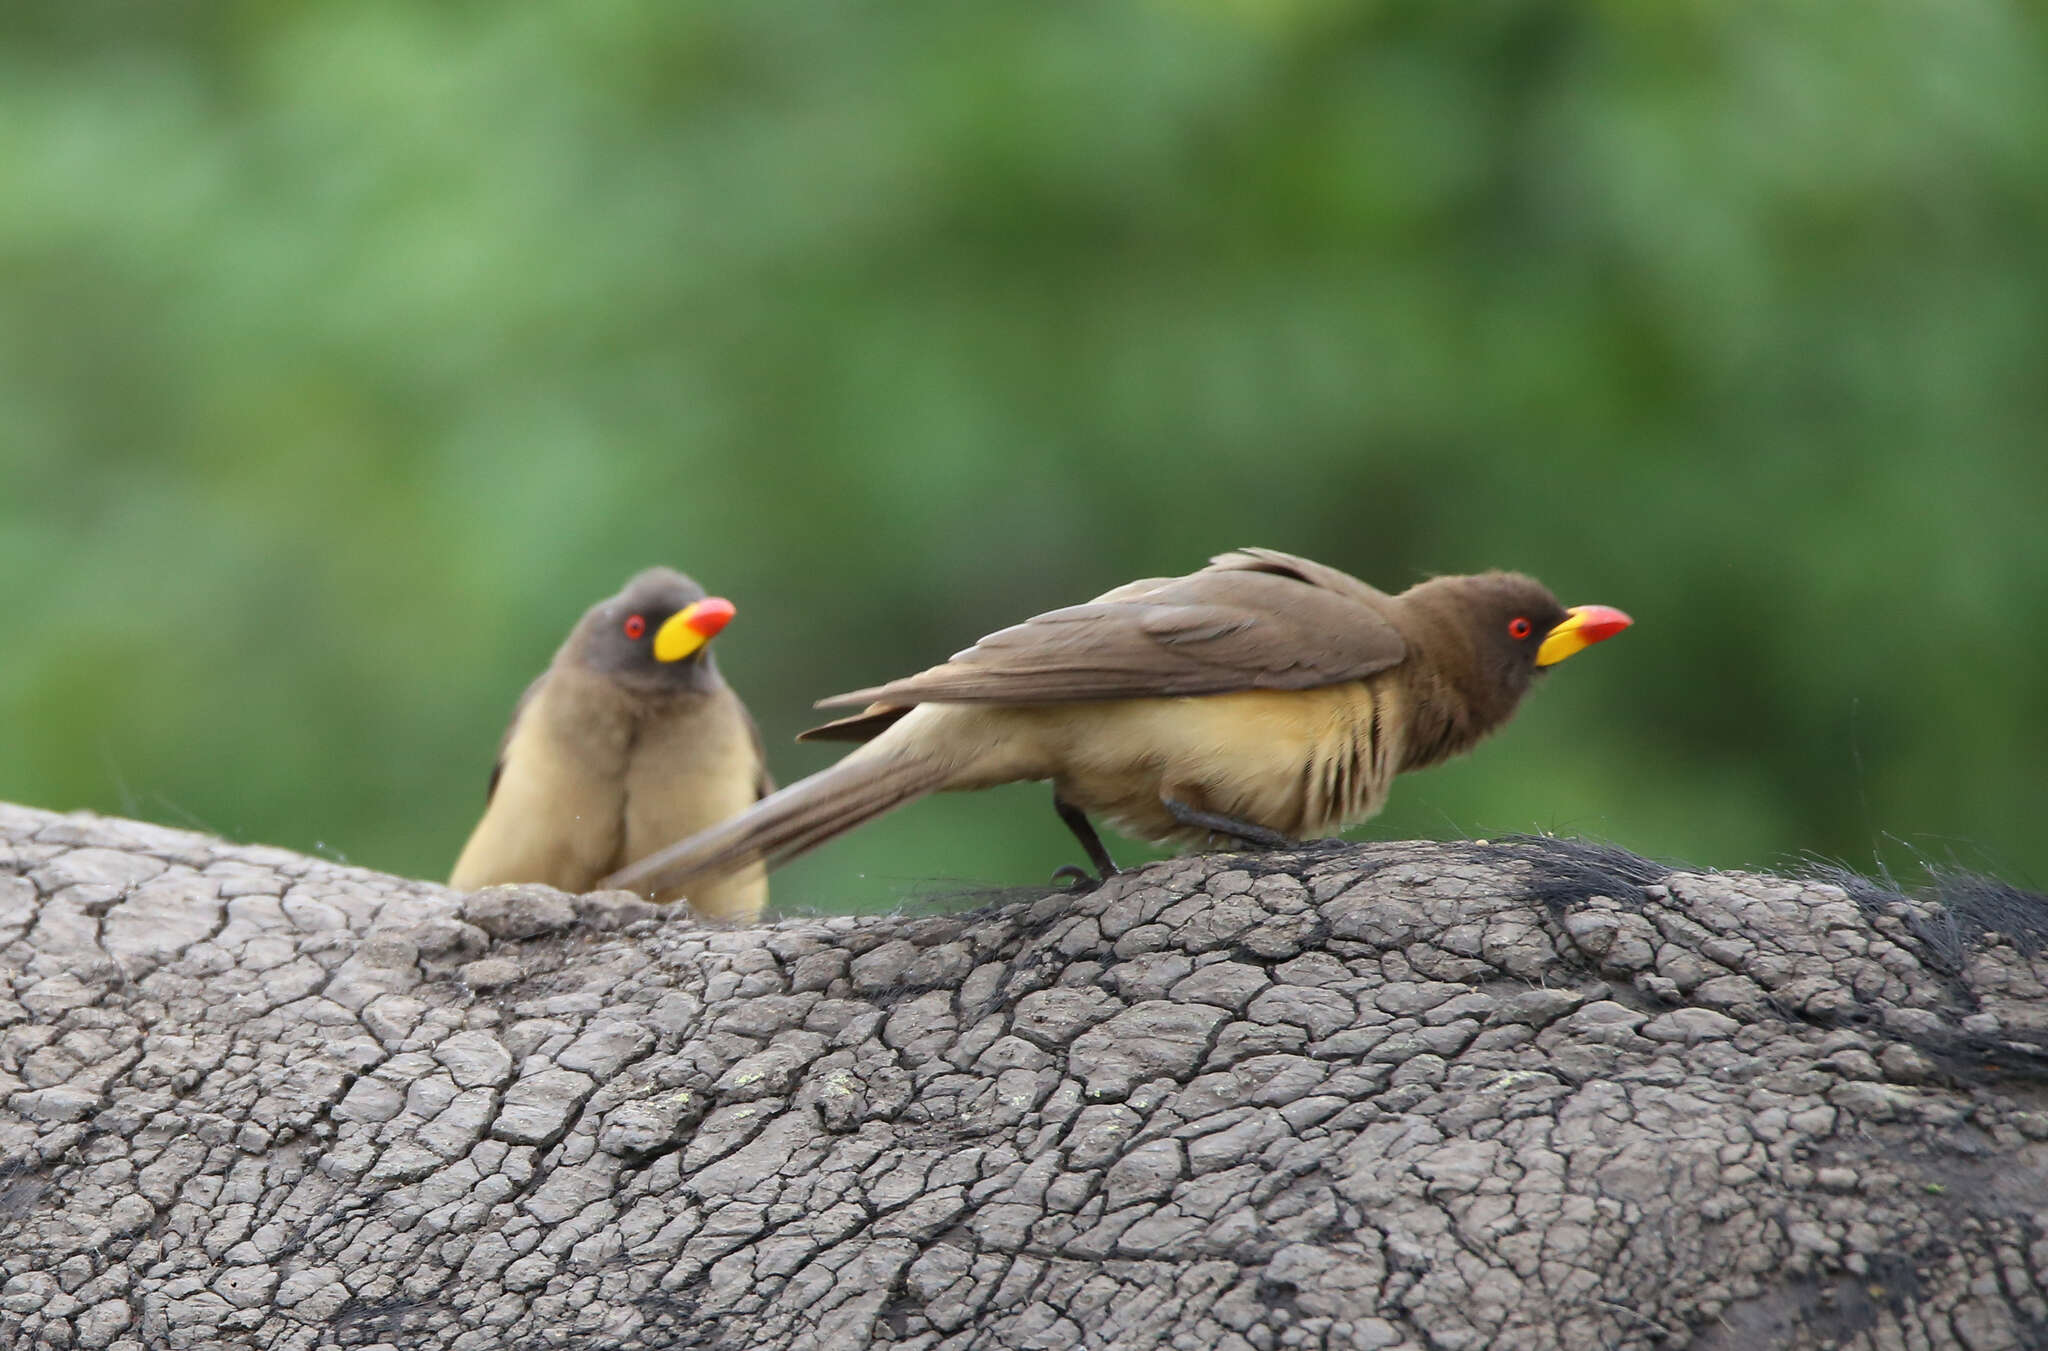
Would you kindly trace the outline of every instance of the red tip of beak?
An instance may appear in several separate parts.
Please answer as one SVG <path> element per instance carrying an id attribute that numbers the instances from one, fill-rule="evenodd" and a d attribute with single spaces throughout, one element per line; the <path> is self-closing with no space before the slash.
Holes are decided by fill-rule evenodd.
<path id="1" fill-rule="evenodd" d="M 688 627 L 708 639 L 719 633 L 730 621 L 736 613 L 736 607 L 730 601 L 720 597 L 709 597 L 697 603 L 687 621 Z M 1628 621 L 1623 616 L 1623 624 Z"/>
<path id="2" fill-rule="evenodd" d="M 1612 636 L 1632 625 L 1633 621 L 1629 615 L 1615 608 L 1596 605 L 1577 607 L 1575 612 L 1579 618 L 1578 630 L 1588 644 L 1596 643 Z"/>

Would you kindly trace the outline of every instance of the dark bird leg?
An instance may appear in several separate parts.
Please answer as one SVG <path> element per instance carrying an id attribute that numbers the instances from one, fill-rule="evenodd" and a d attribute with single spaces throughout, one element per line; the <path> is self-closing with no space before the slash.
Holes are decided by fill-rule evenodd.
<path id="1" fill-rule="evenodd" d="M 1161 802 L 1171 817 L 1181 825 L 1229 837 L 1256 848 L 1273 849 L 1294 847 L 1299 843 L 1283 833 L 1222 814 L 1204 811 L 1171 797 L 1162 797 Z"/>
<path id="2" fill-rule="evenodd" d="M 1076 837 L 1088 858 L 1097 870 L 1097 875 L 1092 876 L 1076 865 L 1065 865 L 1055 871 L 1052 881 L 1070 880 L 1078 889 L 1086 888 L 1117 874 L 1118 869 L 1092 824 L 1083 812 L 1066 801 L 1055 790 L 1054 807 L 1061 820 Z"/>

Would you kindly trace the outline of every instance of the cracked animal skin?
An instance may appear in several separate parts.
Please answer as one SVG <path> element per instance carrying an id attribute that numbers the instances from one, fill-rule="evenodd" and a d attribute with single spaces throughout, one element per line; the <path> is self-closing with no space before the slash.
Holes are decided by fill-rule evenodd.
<path id="1" fill-rule="evenodd" d="M 471 895 L 175 830 L 0 807 L 0 1347 L 1154 1348 L 1975 1348 L 2032 1345 L 2043 1322 L 2048 1126 L 2040 1095 L 2041 968 L 2001 936 L 1960 937 L 1927 902 L 1760 876 L 1674 872 L 1571 844 L 1381 845 L 1170 861 L 1102 886 L 950 916 L 835 918 L 712 932 L 622 896 L 505 887 Z"/>

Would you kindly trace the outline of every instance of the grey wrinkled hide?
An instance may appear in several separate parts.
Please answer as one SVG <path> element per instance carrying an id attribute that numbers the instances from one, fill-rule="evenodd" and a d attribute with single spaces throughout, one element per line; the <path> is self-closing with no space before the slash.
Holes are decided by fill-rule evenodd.
<path id="1" fill-rule="evenodd" d="M 2013 1347 L 2048 1338 L 2048 1116 L 2042 1112 L 2041 971 L 2003 935 L 1963 929 L 1929 902 L 1759 876 L 1676 873 L 1574 844 L 1374 845 L 1165 863 L 1102 887 L 948 917 L 805 920 L 719 932 L 610 893 L 575 899 L 532 887 L 458 896 L 442 888 L 151 826 L 0 807 L 0 1345 L 42 1347 L 1477 1348 Z"/>

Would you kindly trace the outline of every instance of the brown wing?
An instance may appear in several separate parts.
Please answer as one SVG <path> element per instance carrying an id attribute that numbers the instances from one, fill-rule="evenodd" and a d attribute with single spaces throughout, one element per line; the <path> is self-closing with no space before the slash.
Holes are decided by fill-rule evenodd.
<path id="1" fill-rule="evenodd" d="M 1349 596 L 1378 611 L 1387 606 L 1391 598 L 1376 588 L 1338 569 L 1298 556 L 1260 547 L 1246 547 L 1212 557 L 1204 573 L 1228 571 L 1255 571 L 1290 577 L 1338 594 Z"/>
<path id="2" fill-rule="evenodd" d="M 872 739 L 911 711 L 911 705 L 872 704 L 861 713 L 839 718 L 801 732 L 795 739 L 800 742 L 829 741 L 863 742 Z"/>
<path id="3" fill-rule="evenodd" d="M 1055 610 L 989 636 L 944 664 L 901 680 L 821 701 L 819 706 L 871 703 L 897 708 L 922 702 L 1032 703 L 1205 694 L 1254 689 L 1303 689 L 1361 678 L 1402 661 L 1406 646 L 1387 616 L 1390 598 L 1340 571 L 1272 551 L 1248 550 L 1218 556 L 1208 568 L 1183 577 L 1128 584 L 1086 604 Z M 866 720 L 885 713 L 878 708 L 846 722 L 838 736 L 858 740 L 880 729 Z"/>

